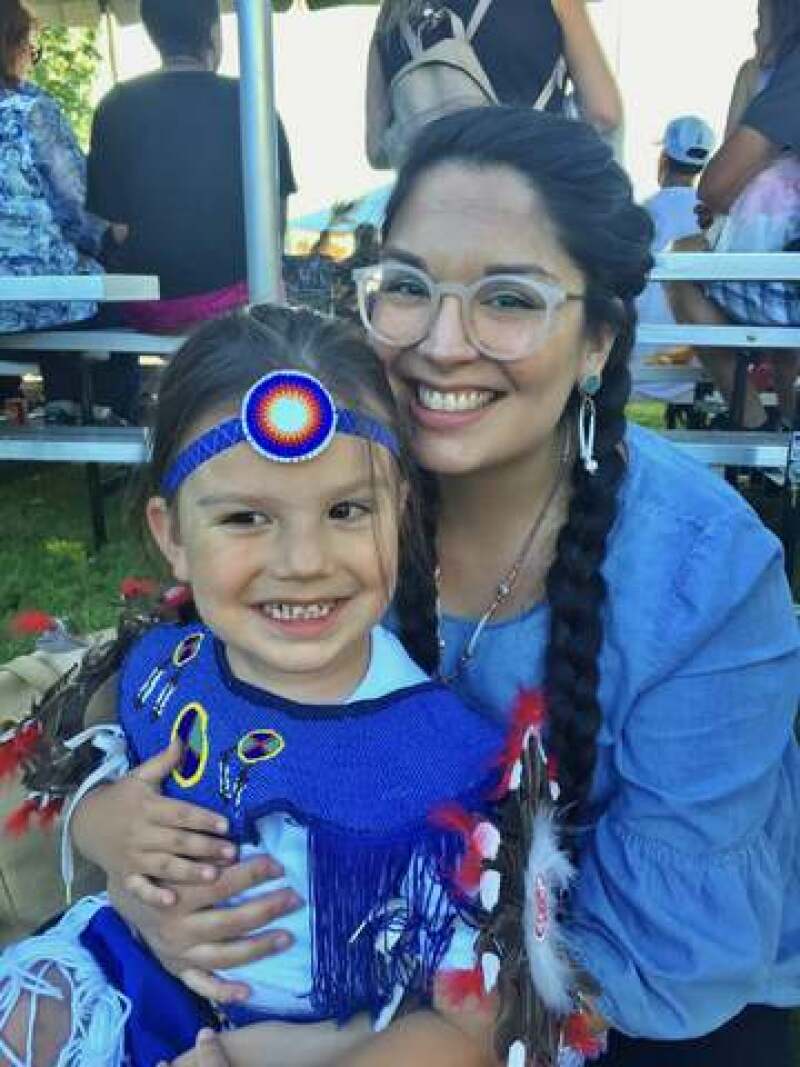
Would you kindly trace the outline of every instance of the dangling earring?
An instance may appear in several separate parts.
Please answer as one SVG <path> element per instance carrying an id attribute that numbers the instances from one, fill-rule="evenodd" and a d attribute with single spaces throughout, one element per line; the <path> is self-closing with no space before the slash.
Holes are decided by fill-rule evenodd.
<path id="1" fill-rule="evenodd" d="M 596 474 L 598 467 L 598 463 L 594 456 L 594 449 L 596 426 L 596 407 L 594 399 L 602 384 L 601 376 L 596 373 L 591 373 L 584 378 L 580 385 L 581 399 L 578 418 L 579 457 L 588 475 Z"/>

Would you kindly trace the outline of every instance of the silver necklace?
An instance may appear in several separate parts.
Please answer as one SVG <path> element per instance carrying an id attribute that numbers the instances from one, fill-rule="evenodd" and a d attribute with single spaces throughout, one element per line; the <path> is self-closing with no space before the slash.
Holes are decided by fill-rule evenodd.
<path id="1" fill-rule="evenodd" d="M 459 677 L 474 657 L 477 646 L 486 626 L 490 623 L 500 608 L 512 596 L 519 577 L 545 518 L 550 511 L 562 482 L 570 454 L 569 439 L 567 435 L 562 451 L 559 466 L 551 488 L 543 506 L 526 534 L 520 549 L 510 567 L 500 579 L 490 604 L 477 621 L 458 658 L 452 672 L 445 675 L 441 668 L 446 648 L 443 630 L 440 585 L 441 572 L 438 564 L 435 571 L 436 597 L 436 618 L 440 665 L 439 680 L 449 684 Z"/>

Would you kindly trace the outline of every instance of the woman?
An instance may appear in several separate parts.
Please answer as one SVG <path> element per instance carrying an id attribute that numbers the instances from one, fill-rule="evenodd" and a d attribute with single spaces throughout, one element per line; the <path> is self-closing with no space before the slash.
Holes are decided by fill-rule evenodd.
<path id="1" fill-rule="evenodd" d="M 127 226 L 114 226 L 84 210 L 86 172 L 85 159 L 61 110 L 49 95 L 26 79 L 40 55 L 34 16 L 19 0 L 4 0 L 0 9 L 0 275 L 81 274 L 102 272 L 100 259 L 126 237 Z M 98 309 L 95 303 L 75 300 L 54 302 L 0 302 L 0 333 L 53 328 L 92 317 Z M 56 401 L 68 398 L 54 393 L 48 371 L 58 374 L 59 355 L 44 361 L 46 399 Z M 109 375 L 106 370 L 99 372 L 99 379 Z"/>
<path id="2" fill-rule="evenodd" d="M 557 770 L 562 814 L 578 870 L 568 912 L 568 947 L 599 987 L 593 1006 L 611 1029 L 603 1067 L 699 1067 L 756 1062 L 768 1047 L 771 1066 L 790 1067 L 787 1007 L 796 1002 L 800 967 L 800 853 L 797 840 L 800 758 L 792 730 L 800 684 L 799 641 L 778 545 L 736 493 L 651 434 L 625 422 L 635 301 L 650 267 L 651 223 L 632 200 L 629 182 L 595 133 L 582 123 L 501 107 L 448 116 L 424 132 L 403 168 L 387 211 L 381 264 L 358 277 L 367 325 L 414 423 L 416 456 L 433 477 L 430 511 L 440 572 L 442 673 L 464 697 L 505 718 L 519 689 L 544 685 L 549 705 L 548 751 Z M 211 885 L 169 889 L 172 906 L 158 910 L 126 900 L 114 871 L 115 898 L 167 964 L 205 994 L 225 999 L 242 993 L 210 981 L 207 969 L 280 948 L 281 892 L 268 892 L 259 904 L 215 914 L 211 905 L 259 876 L 253 867 L 234 866 Z M 97 808 L 140 803 L 157 776 L 125 781 L 97 793 Z M 177 851 L 192 859 L 218 856 L 219 843 L 187 832 Z M 146 841 L 158 876 L 159 850 L 176 841 L 170 828 L 168 842 Z M 255 944 L 241 935 L 270 921 Z"/>
<path id="3" fill-rule="evenodd" d="M 755 57 L 743 64 L 735 81 L 723 144 L 707 166 L 698 188 L 705 225 L 718 217 L 710 247 L 717 252 L 766 252 L 797 249 L 800 241 L 800 5 L 794 0 L 759 0 Z M 678 321 L 708 325 L 797 326 L 800 322 L 800 286 L 784 282 L 718 281 L 703 284 L 677 283 L 667 287 Z M 795 350 L 780 350 L 772 356 L 774 384 L 779 408 L 767 413 L 753 383 L 747 381 L 740 415 L 742 427 L 759 431 L 792 427 L 795 415 L 795 386 L 800 356 Z M 700 358 L 728 403 L 735 393 L 736 357 L 732 351 L 717 348 L 700 350 Z M 710 243 L 700 237 L 676 243 L 675 250 L 706 251 Z M 732 426 L 729 415 L 716 419 L 719 429 Z"/>
<path id="4" fill-rule="evenodd" d="M 414 0 L 383 0 L 369 52 L 366 97 L 366 152 L 372 167 L 383 168 L 396 161 L 390 142 L 404 137 L 388 132 L 394 120 L 390 90 L 394 78 L 412 57 L 407 37 L 410 30 L 426 50 L 452 34 L 451 18 L 462 21 L 474 52 L 499 103 L 525 105 L 558 113 L 573 105 L 565 96 L 567 78 L 574 84 L 580 114 L 602 132 L 612 135 L 622 123 L 622 104 L 618 89 L 582 0 L 507 0 L 479 3 L 474 0 L 453 0 L 448 4 L 424 4 Z"/>

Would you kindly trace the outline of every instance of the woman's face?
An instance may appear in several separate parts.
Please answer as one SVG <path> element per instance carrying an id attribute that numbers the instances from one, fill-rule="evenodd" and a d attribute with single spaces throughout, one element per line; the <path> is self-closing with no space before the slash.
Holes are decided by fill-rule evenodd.
<path id="1" fill-rule="evenodd" d="M 528 354 L 515 362 L 502 362 L 483 356 L 465 335 L 459 299 L 445 295 L 427 337 L 414 347 L 400 349 L 377 345 L 399 397 L 411 416 L 416 457 L 425 468 L 440 475 L 458 475 L 516 464 L 553 447 L 560 420 L 574 385 L 590 372 L 600 372 L 612 339 L 588 334 L 581 300 L 567 301 L 555 311 L 548 336 Z M 435 281 L 468 284 L 493 273 L 525 274 L 536 280 L 558 283 L 566 292 L 583 294 L 586 279 L 560 243 L 541 197 L 512 168 L 496 167 L 481 169 L 448 162 L 423 175 L 395 220 L 381 255 L 383 259 L 403 258 L 427 272 Z"/>

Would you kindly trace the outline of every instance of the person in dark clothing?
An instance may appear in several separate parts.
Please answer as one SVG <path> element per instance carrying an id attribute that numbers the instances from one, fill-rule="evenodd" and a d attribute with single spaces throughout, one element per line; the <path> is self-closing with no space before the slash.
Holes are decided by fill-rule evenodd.
<path id="1" fill-rule="evenodd" d="M 711 239 L 695 238 L 682 241 L 677 251 L 755 252 L 797 251 L 800 246 L 800 9 L 794 0 L 760 0 L 758 25 L 755 34 L 756 56 L 742 66 L 734 88 L 725 141 L 705 169 L 698 188 L 704 223 L 718 221 L 709 231 Z M 720 281 L 703 283 L 679 282 L 668 286 L 677 321 L 707 325 L 737 324 L 782 327 L 800 326 L 800 286 L 784 281 Z M 800 363 L 800 351 L 784 349 L 771 356 L 777 410 L 768 412 L 751 380 L 746 383 L 743 405 L 735 420 L 725 416 L 716 424 L 721 429 L 740 421 L 744 428 L 757 430 L 788 429 L 795 420 L 795 383 Z M 729 405 L 733 403 L 737 357 L 729 348 L 702 349 L 699 356 Z"/>
<path id="2" fill-rule="evenodd" d="M 575 103 L 582 116 L 603 134 L 612 135 L 622 124 L 622 106 L 618 88 L 584 6 L 585 0 L 454 0 L 427 2 L 420 0 L 383 0 L 369 54 L 366 97 L 366 152 L 371 165 L 380 168 L 387 167 L 386 132 L 394 120 L 391 86 L 394 78 L 412 58 L 407 33 L 414 35 L 426 51 L 452 34 L 451 13 L 462 23 L 473 50 L 500 104 L 522 105 L 561 114 Z M 576 95 L 571 102 L 565 91 L 570 82 Z"/>
<path id="3" fill-rule="evenodd" d="M 246 264 L 239 117 L 239 81 L 216 73 L 220 59 L 219 0 L 142 0 L 141 13 L 144 26 L 162 57 L 162 69 L 117 86 L 101 102 L 94 116 L 88 174 L 88 202 L 108 218 L 128 222 L 131 234 L 120 255 L 119 268 L 126 272 L 157 273 L 164 301 L 214 292 L 242 283 L 246 275 Z M 282 230 L 285 223 L 286 199 L 295 189 L 288 141 L 279 121 L 279 163 Z"/>

